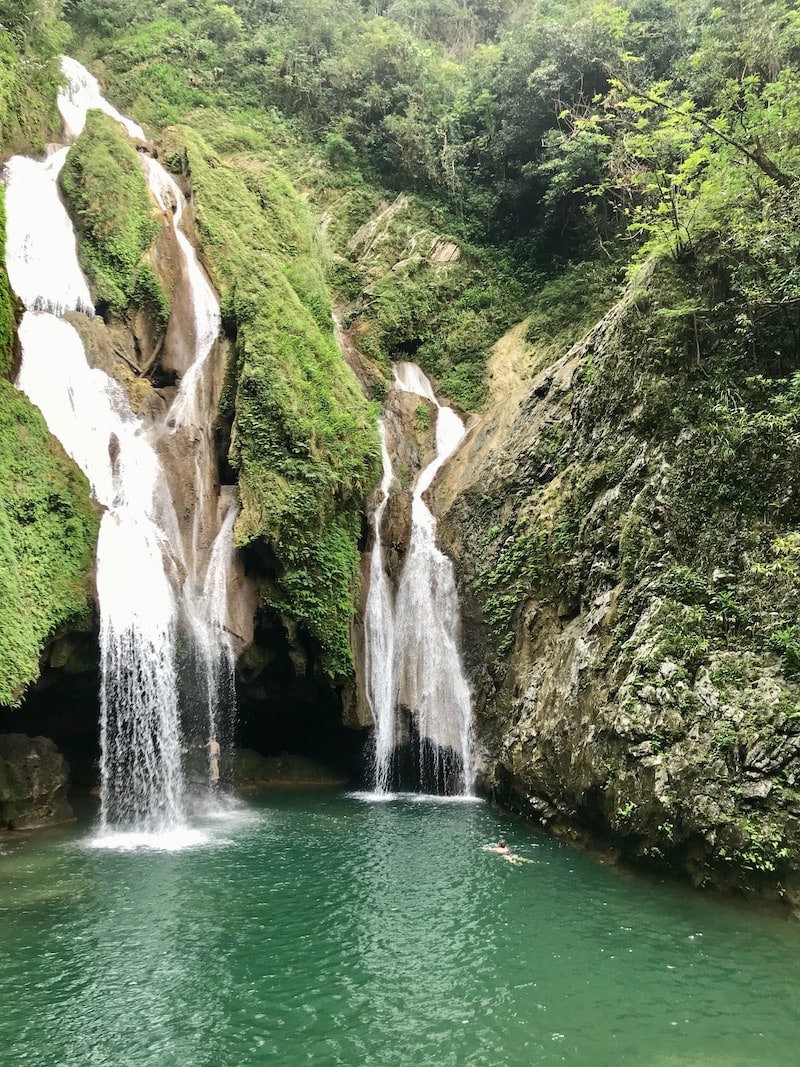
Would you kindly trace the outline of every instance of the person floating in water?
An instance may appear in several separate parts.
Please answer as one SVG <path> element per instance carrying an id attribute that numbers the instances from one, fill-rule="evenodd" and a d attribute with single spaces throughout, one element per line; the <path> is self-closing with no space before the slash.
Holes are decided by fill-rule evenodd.
<path id="1" fill-rule="evenodd" d="M 219 768 L 219 761 L 221 753 L 221 749 L 218 741 L 212 736 L 204 747 L 208 750 L 209 768 L 210 778 L 212 785 L 216 785 L 219 781 L 220 777 Z"/>
<path id="2" fill-rule="evenodd" d="M 490 851 L 497 853 L 504 859 L 510 863 L 515 864 L 531 863 L 532 861 L 520 856 L 509 847 L 504 838 L 500 838 L 496 844 L 486 845 L 482 846 L 483 850 Z"/>

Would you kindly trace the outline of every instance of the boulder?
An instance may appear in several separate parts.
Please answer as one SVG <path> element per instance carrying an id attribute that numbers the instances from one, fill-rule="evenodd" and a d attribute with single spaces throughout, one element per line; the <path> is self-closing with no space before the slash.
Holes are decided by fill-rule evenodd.
<path id="1" fill-rule="evenodd" d="M 66 799 L 69 770 L 67 762 L 50 739 L 40 736 L 32 738 L 22 734 L 0 734 L 0 827 L 12 830 L 27 830 L 71 821 L 74 815 Z"/>

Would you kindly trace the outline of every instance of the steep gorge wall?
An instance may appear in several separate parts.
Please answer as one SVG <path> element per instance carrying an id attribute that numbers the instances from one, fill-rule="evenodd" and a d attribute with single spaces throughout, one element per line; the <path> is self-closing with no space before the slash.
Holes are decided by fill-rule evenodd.
<path id="1" fill-rule="evenodd" d="M 794 367 L 779 362 L 768 342 L 743 354 L 723 322 L 713 345 L 698 322 L 660 312 L 700 286 L 691 266 L 663 263 L 651 268 L 586 338 L 530 380 L 536 357 L 517 331 L 499 360 L 493 400 L 437 486 L 441 537 L 457 563 L 464 603 L 464 643 L 475 694 L 485 787 L 498 799 L 550 828 L 605 844 L 626 858 L 686 871 L 698 883 L 760 887 L 796 900 L 800 862 L 800 692 L 796 637 L 800 504 L 795 477 L 800 448 Z M 515 357 L 523 373 L 508 373 Z"/>

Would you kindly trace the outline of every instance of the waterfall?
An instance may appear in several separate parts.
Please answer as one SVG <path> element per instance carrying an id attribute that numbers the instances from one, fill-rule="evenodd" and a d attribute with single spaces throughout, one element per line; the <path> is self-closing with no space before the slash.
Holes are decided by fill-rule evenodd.
<path id="1" fill-rule="evenodd" d="M 206 494 L 201 488 L 214 483 L 216 459 L 213 439 L 207 425 L 209 409 L 214 399 L 209 373 L 209 359 L 220 331 L 221 318 L 218 300 L 193 246 L 180 227 L 187 201 L 173 177 L 149 155 L 142 158 L 151 192 L 164 213 L 170 218 L 177 243 L 183 256 L 192 297 L 195 358 L 182 377 L 166 423 L 170 442 L 163 442 L 164 449 L 192 459 L 195 493 L 189 543 L 183 544 L 179 534 L 172 542 L 181 546 L 183 569 L 196 577 L 183 585 L 182 609 L 185 625 L 191 634 L 195 676 L 205 710 L 208 736 L 216 736 L 221 730 L 220 712 L 221 698 L 232 704 L 235 656 L 226 625 L 227 601 L 227 578 L 232 563 L 233 529 L 239 502 L 231 501 L 220 524 L 215 499 L 211 515 Z"/>
<path id="2" fill-rule="evenodd" d="M 375 786 L 377 793 L 389 790 L 395 749 L 405 740 L 410 739 L 416 748 L 417 779 L 421 787 L 436 792 L 460 792 L 470 796 L 475 785 L 472 764 L 471 698 L 459 651 L 460 616 L 452 563 L 436 544 L 436 520 L 423 498 L 439 470 L 457 447 L 465 433 L 463 423 L 451 409 L 440 404 L 427 377 L 412 363 L 397 363 L 394 368 L 394 388 L 419 395 L 434 403 L 436 410 L 436 452 L 433 460 L 420 472 L 413 489 L 411 512 L 411 536 L 393 607 L 383 560 L 380 529 L 393 475 L 382 426 L 384 470 L 380 501 L 373 517 L 375 539 L 370 568 L 370 586 L 365 613 L 366 674 L 369 699 L 375 721 Z M 410 731 L 404 731 L 399 712 L 404 708 L 410 716 Z"/>
<path id="3" fill-rule="evenodd" d="M 376 792 L 389 792 L 391 780 L 391 763 L 395 742 L 394 708 L 396 696 L 394 681 L 394 634 L 392 593 L 385 567 L 381 531 L 381 525 L 394 475 L 386 441 L 386 429 L 383 421 L 379 420 L 383 473 L 380 488 L 380 499 L 372 517 L 374 541 L 370 562 L 369 587 L 365 612 L 365 668 L 368 697 L 375 725 L 374 736 L 374 771 Z"/>
<path id="4" fill-rule="evenodd" d="M 124 828 L 159 833 L 185 824 L 186 795 L 182 754 L 186 747 L 221 731 L 220 700 L 232 698 L 235 655 L 227 623 L 227 579 L 233 556 L 233 525 L 239 505 L 231 495 L 219 503 L 214 448 L 205 425 L 214 399 L 206 368 L 220 325 L 219 305 L 192 247 L 178 228 L 185 201 L 171 177 L 149 157 L 145 165 L 151 190 L 164 211 L 174 206 L 173 222 L 189 280 L 195 324 L 195 356 L 164 423 L 144 419 L 133 411 L 122 388 L 103 371 L 89 368 L 79 332 L 60 316 L 69 310 L 93 315 L 90 293 L 77 261 L 74 230 L 58 194 L 57 179 L 69 147 L 58 147 L 42 162 L 15 156 L 5 170 L 8 223 L 7 260 L 10 282 L 27 307 L 20 329 L 23 360 L 17 384 L 43 412 L 50 429 L 88 476 L 94 497 L 104 509 L 97 547 L 97 588 L 100 617 L 101 671 L 101 829 Z M 74 60 L 62 61 L 67 83 L 58 100 L 68 140 L 83 130 L 87 108 L 98 107 L 122 123 L 133 137 L 144 139 L 143 131 L 104 102 L 95 79 Z M 193 483 L 187 488 L 171 481 L 165 455 L 192 455 Z M 178 489 L 192 501 L 188 537 L 184 538 L 175 507 Z M 201 690 L 199 713 L 184 697 L 192 688 Z M 187 679 L 184 661 L 196 663 L 196 677 Z"/>

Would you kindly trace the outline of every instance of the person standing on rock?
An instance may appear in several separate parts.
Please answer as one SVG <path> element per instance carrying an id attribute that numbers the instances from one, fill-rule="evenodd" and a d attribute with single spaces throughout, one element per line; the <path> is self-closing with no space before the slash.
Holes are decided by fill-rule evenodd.
<path id="1" fill-rule="evenodd" d="M 219 761 L 221 753 L 220 743 L 215 738 L 211 737 L 204 747 L 208 749 L 209 767 L 210 777 L 212 785 L 218 784 L 220 778 L 219 769 Z"/>

